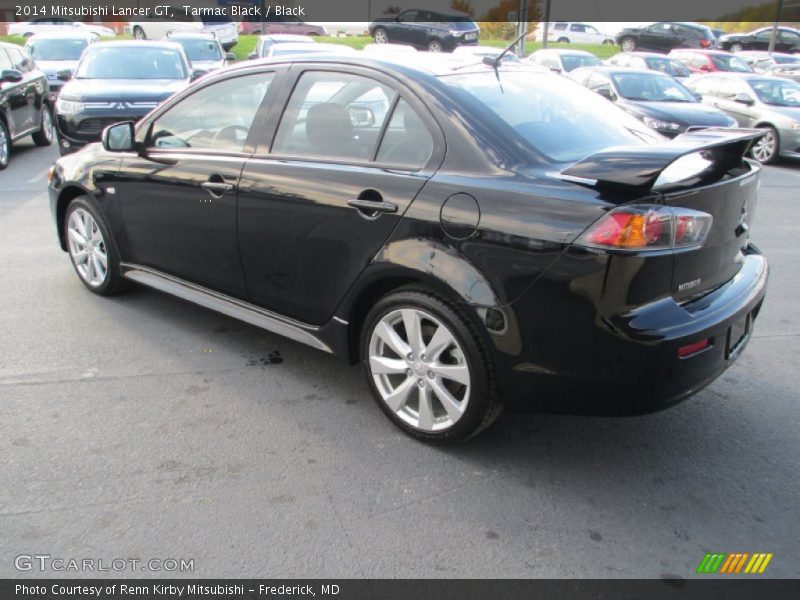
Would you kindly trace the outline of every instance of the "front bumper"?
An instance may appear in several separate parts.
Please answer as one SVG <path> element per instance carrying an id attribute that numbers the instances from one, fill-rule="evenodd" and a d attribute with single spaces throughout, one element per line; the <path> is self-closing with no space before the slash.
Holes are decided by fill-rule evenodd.
<path id="1" fill-rule="evenodd" d="M 779 130 L 778 134 L 780 139 L 780 148 L 779 152 L 780 156 L 790 158 L 800 158 L 800 131 L 796 131 L 788 128 Z"/>
<path id="2" fill-rule="evenodd" d="M 693 395 L 718 377 L 734 362 L 748 342 L 765 296 L 768 276 L 767 261 L 755 247 L 750 246 L 741 269 L 730 281 L 692 302 L 680 303 L 668 297 L 621 314 L 605 317 L 594 314 L 582 298 L 561 299 L 570 306 L 537 303 L 530 295 L 543 296 L 549 292 L 537 283 L 513 306 L 514 315 L 511 321 L 523 324 L 518 327 L 520 353 L 513 358 L 497 353 L 498 381 L 507 404 L 517 409 L 588 414 L 637 414 L 659 410 Z M 677 350 L 707 338 L 709 347 L 682 359 Z M 746 335 L 740 335 L 746 324 Z"/>

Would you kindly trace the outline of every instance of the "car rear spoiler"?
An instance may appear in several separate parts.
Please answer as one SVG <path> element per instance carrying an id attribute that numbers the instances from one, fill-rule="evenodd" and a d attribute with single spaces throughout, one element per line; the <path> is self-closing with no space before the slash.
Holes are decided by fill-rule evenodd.
<path id="1" fill-rule="evenodd" d="M 562 179 L 597 188 L 620 188 L 639 193 L 651 190 L 664 170 L 682 157 L 697 153 L 708 163 L 701 173 L 693 173 L 692 179 L 702 175 L 702 179 L 723 175 L 730 170 L 741 166 L 743 157 L 754 140 L 764 135 L 764 130 L 725 128 L 708 128 L 685 133 L 666 143 L 652 145 L 612 147 L 596 153 L 570 166 L 561 172 Z"/>

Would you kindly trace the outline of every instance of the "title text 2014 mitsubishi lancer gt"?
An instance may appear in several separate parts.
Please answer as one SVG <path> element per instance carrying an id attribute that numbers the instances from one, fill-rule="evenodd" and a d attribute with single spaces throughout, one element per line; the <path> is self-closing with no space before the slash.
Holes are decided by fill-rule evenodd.
<path id="1" fill-rule="evenodd" d="M 544 410 L 635 413 L 658 409 L 697 392 L 728 368 L 748 341 L 766 293 L 767 263 L 748 238 L 758 187 L 759 165 L 742 157 L 762 132 L 742 129 L 706 129 L 667 140 L 592 92 L 567 79 L 526 66 L 488 59 L 473 65 L 404 55 L 401 59 L 321 56 L 244 64 L 201 79 L 138 122 L 110 126 L 101 143 L 58 161 L 51 179 L 51 203 L 60 242 L 85 287 L 98 294 L 114 294 L 132 281 L 170 293 L 363 365 L 379 407 L 405 432 L 431 443 L 464 439 L 488 426 L 506 403 Z"/>

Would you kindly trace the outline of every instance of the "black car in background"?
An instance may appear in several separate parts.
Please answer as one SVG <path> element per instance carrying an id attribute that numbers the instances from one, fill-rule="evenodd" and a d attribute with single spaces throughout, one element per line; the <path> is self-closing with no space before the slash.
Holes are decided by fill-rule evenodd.
<path id="1" fill-rule="evenodd" d="M 33 59 L 40 70 L 44 71 L 47 76 L 51 94 L 53 97 L 57 96 L 64 84 L 66 77 L 59 78 L 59 74 L 67 72 L 71 75 L 75 70 L 83 52 L 89 45 L 97 41 L 97 36 L 90 33 L 78 31 L 68 31 L 66 32 L 52 32 L 35 34 L 27 39 L 25 49 Z"/>
<path id="2" fill-rule="evenodd" d="M 717 41 L 718 47 L 731 52 L 737 52 L 743 50 L 768 50 L 773 32 L 773 27 L 763 27 L 748 33 L 734 33 L 721 36 Z M 786 27 L 778 27 L 778 33 L 773 50 L 779 52 L 800 52 L 800 30 Z"/>
<path id="3" fill-rule="evenodd" d="M 658 22 L 644 27 L 626 28 L 617 34 L 616 41 L 623 51 L 630 52 L 637 50 L 648 50 L 665 53 L 675 48 L 713 48 L 716 40 L 712 30 L 706 26 L 693 23 L 675 22 Z"/>
<path id="4" fill-rule="evenodd" d="M 192 79 L 206 73 L 202 70 L 193 70 L 181 46 L 174 42 L 138 41 L 102 42 L 94 44 L 86 50 L 73 76 L 63 88 L 56 102 L 56 119 L 59 147 L 62 155 L 77 150 L 89 143 L 99 141 L 102 130 L 108 125 L 122 121 L 137 121 L 174 93 L 184 88 Z"/>
<path id="5" fill-rule="evenodd" d="M 0 170 L 5 169 L 9 163 L 12 143 L 30 134 L 37 146 L 47 146 L 52 143 L 54 136 L 53 118 L 47 76 L 39 69 L 26 51 L 17 45 L 0 42 Z"/>
<path id="6" fill-rule="evenodd" d="M 584 68 L 571 72 L 570 77 L 593 91 L 612 101 L 621 108 L 661 134 L 671 138 L 686 132 L 688 128 L 729 127 L 736 126 L 736 121 L 721 111 L 701 102 L 692 92 L 670 76 L 650 70 L 639 70 L 623 68 L 599 67 L 601 68 Z"/>
<path id="7" fill-rule="evenodd" d="M 402 58 L 319 55 L 243 64 L 206 76 L 138 122 L 119 123 L 105 130 L 103 144 L 57 161 L 49 186 L 56 233 L 80 280 L 91 292 L 108 296 L 133 281 L 178 296 L 364 366 L 367 381 L 381 410 L 403 431 L 428 442 L 466 439 L 491 424 L 504 404 L 555 411 L 640 412 L 661 408 L 699 391 L 731 365 L 747 343 L 766 292 L 767 262 L 749 240 L 750 216 L 756 213 L 759 166 L 741 157 L 759 131 L 716 128 L 687 134 L 671 143 L 623 111 L 565 77 L 523 63 L 471 64 L 419 52 Z"/>
<path id="8" fill-rule="evenodd" d="M 231 52 L 226 52 L 216 36 L 213 32 L 208 32 L 185 30 L 178 30 L 173 32 L 168 32 L 166 39 L 181 45 L 190 63 L 193 70 L 200 70 L 208 72 L 222 68 L 236 61 L 236 55 Z"/>
<path id="9" fill-rule="evenodd" d="M 444 14 L 422 9 L 405 10 L 395 17 L 380 17 L 369 25 L 369 32 L 377 44 L 390 43 L 411 45 L 419 49 L 435 52 L 451 52 L 459 45 L 477 45 L 479 37 L 479 28 L 469 15 L 462 13 L 454 13 Z"/>

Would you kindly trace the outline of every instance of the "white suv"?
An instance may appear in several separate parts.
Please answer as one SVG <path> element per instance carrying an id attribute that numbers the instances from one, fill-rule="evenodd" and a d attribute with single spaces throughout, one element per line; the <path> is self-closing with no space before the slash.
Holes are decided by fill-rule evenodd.
<path id="1" fill-rule="evenodd" d="M 614 39 L 610 36 L 601 32 L 595 27 L 586 23 L 572 22 L 554 22 L 549 24 L 547 42 L 568 43 L 595 44 L 614 44 Z M 544 25 L 542 22 L 537 28 L 535 34 L 536 41 L 543 42 L 544 30 Z"/>
<path id="2" fill-rule="evenodd" d="M 237 24 L 229 20 L 223 20 L 219 17 L 199 17 L 185 16 L 183 8 L 178 8 L 173 11 L 174 18 L 167 20 L 162 20 L 165 18 L 152 16 L 141 21 L 137 21 L 129 23 L 130 33 L 138 40 L 150 39 L 157 40 L 164 39 L 170 31 L 200 31 L 214 34 L 226 51 L 234 47 L 238 42 L 239 33 Z"/>

